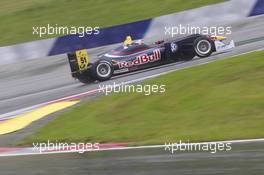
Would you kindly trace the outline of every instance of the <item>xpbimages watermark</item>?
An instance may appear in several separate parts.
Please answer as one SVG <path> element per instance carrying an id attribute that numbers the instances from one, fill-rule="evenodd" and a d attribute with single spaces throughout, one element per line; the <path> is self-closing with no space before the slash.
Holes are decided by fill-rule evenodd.
<path id="1" fill-rule="evenodd" d="M 100 143 L 81 143 L 83 142 L 75 143 L 74 142 L 70 143 L 64 142 L 66 143 L 60 142 L 56 142 L 58 141 L 53 142 L 48 140 L 47 142 L 35 143 L 31 144 L 33 145 L 33 150 L 38 152 L 41 153 L 54 151 L 59 152 L 69 152 L 67 151 L 74 152 L 83 153 L 87 151 L 91 151 L 98 150 L 100 149 L 99 144 Z"/>
<path id="2" fill-rule="evenodd" d="M 184 25 L 180 24 L 177 26 L 165 26 L 164 29 L 164 34 L 173 37 L 177 35 L 188 35 L 195 34 L 212 35 L 228 35 L 232 34 L 232 27 L 230 26 L 201 26 L 203 27 L 199 26 L 189 25 L 190 24 Z"/>
<path id="3" fill-rule="evenodd" d="M 113 84 L 109 85 L 99 85 L 99 92 L 101 92 L 105 94 L 105 95 L 109 95 L 111 93 L 142 93 L 147 96 L 158 93 L 164 93 L 166 90 L 166 85 L 160 84 L 162 85 L 154 84 L 151 85 L 147 84 L 143 84 L 145 85 L 139 84 L 128 84 L 120 83 L 122 84 L 117 84 L 114 82 Z"/>
<path id="4" fill-rule="evenodd" d="M 32 29 L 32 33 L 33 35 L 37 35 L 40 37 L 42 37 L 46 35 L 74 35 L 78 34 L 79 37 L 83 37 L 86 35 L 97 35 L 100 33 L 100 29 L 98 26 L 94 27 L 88 26 L 77 26 L 79 27 L 73 26 L 59 26 L 58 24 L 52 25 L 48 24 L 45 26 L 33 26 Z"/>
<path id="5" fill-rule="evenodd" d="M 183 142 L 180 140 L 179 142 L 171 143 L 165 143 L 164 148 L 165 151 L 169 151 L 172 155 L 173 154 L 177 152 L 185 152 L 192 151 L 205 152 L 209 152 L 213 154 L 218 152 L 229 151 L 232 149 L 231 144 L 233 143 L 225 142 L 213 142 L 195 143 L 190 143 L 189 141 L 185 142 Z"/>

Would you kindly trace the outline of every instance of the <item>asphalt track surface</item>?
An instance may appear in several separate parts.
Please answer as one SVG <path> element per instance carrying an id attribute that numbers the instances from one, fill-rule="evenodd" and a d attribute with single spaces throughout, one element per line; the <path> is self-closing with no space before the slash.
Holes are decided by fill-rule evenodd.
<path id="1" fill-rule="evenodd" d="M 77 174 L 91 174 L 95 175 L 104 174 L 138 174 L 164 175 L 169 174 L 195 174 L 199 175 L 214 174 L 228 174 L 232 175 L 237 174 L 244 174 L 257 175 L 264 174 L 264 142 L 259 143 L 237 144 L 232 145 L 232 150 L 228 152 L 219 152 L 215 154 L 204 152 L 184 152 L 176 153 L 172 155 L 162 149 L 143 149 L 96 152 L 90 152 L 82 154 L 77 153 L 57 154 L 8 157 L 0 157 L 0 174 L 17 174 L 21 175 L 40 174 L 61 174 L 66 175 Z M 238 47 L 230 52 L 214 55 L 205 59 L 199 59 L 189 62 L 177 63 L 158 68 L 145 72 L 136 73 L 128 76 L 123 76 L 110 81 L 127 80 L 134 79 L 143 75 L 151 75 L 165 71 L 179 69 L 187 66 L 191 66 L 222 58 L 229 56 L 240 54 L 245 52 L 263 48 L 264 41 L 260 41 Z M 56 92 L 62 92 L 57 96 L 50 95 L 42 99 L 42 97 L 39 102 L 62 96 L 71 95 L 66 90 L 76 89 L 80 92 L 91 89 L 91 87 L 75 82 L 56 90 Z M 44 92 L 22 97 L 22 99 L 28 97 L 37 99 L 39 95 L 53 92 L 52 90 Z M 18 99 L 14 98 L 13 101 L 15 104 Z M 93 88 L 99 85 L 92 85 Z M 3 137 L 1 135 L 0 142 Z M 29 100 L 27 104 L 31 102 Z"/>
<path id="2" fill-rule="evenodd" d="M 218 152 L 214 154 L 207 152 L 177 152 L 173 154 L 163 149 L 165 148 L 122 150 L 95 152 L 87 152 L 82 154 L 76 153 L 60 154 L 40 155 L 9 157 L 0 157 L 0 174 L 7 175 L 19 174 L 20 175 L 46 174 L 67 175 L 81 175 L 85 174 L 98 175 L 104 174 L 111 175 L 117 175 L 121 174 L 132 175 L 144 175 L 148 174 L 155 175 L 170 175 L 174 174 L 189 175 L 243 175 L 260 175 L 264 173 L 264 142 L 257 143 L 252 143 L 232 144 L 232 150 L 227 152 Z"/>
<path id="3" fill-rule="evenodd" d="M 8 76 L 5 76 L 5 72 L 1 73 L 0 100 L 0 110 L 1 114 L 49 101 L 83 92 L 97 88 L 99 88 L 99 84 L 113 84 L 114 82 L 119 83 L 128 81 L 172 70 L 175 70 L 194 65 L 204 63 L 218 59 L 236 55 L 263 48 L 264 41 L 259 41 L 238 47 L 229 52 L 218 54 L 214 54 L 208 58 L 200 59 L 194 59 L 193 61 L 185 62 L 178 62 L 168 65 L 153 68 L 148 70 L 127 74 L 117 77 L 115 77 L 108 81 L 100 83 L 94 83 L 89 85 L 85 85 L 71 78 L 69 66 L 65 57 L 57 59 L 51 60 L 44 60 L 40 63 L 36 60 L 28 62 L 26 66 L 19 71 L 19 74 L 11 72 Z M 49 66 L 45 67 L 39 68 L 40 64 L 44 65 L 46 61 L 49 61 Z M 34 67 L 36 63 L 38 68 Z M 54 62 L 51 66 L 50 62 Z"/>
<path id="4" fill-rule="evenodd" d="M 79 154 L 74 153 L 66 154 L 42 155 L 35 156 L 5 157 L 0 157 L 0 174 L 103 174 L 264 174 L 263 163 L 264 165 L 264 143 L 251 143 L 234 145 L 232 151 L 214 154 L 202 152 L 197 152 L 179 153 L 171 155 L 163 150 L 155 149 L 104 152 Z M 70 70 L 65 56 L 64 55 L 49 58 L 27 61 L 5 66 L 0 66 L 0 114 L 2 114 L 16 110 L 52 100 L 98 88 L 99 83 L 88 85 L 84 85 L 72 79 L 70 75 Z M 254 39 L 263 37 L 264 21 L 262 17 L 252 21 L 248 24 L 243 22 L 233 26 L 236 31 L 232 37 L 237 41 L 246 41 L 253 38 L 250 42 L 245 42 L 231 51 L 219 54 L 214 54 L 207 58 L 201 59 L 197 59 L 187 62 L 179 62 L 150 69 L 146 71 L 142 71 L 120 76 L 103 83 L 106 84 L 118 83 L 131 80 L 172 70 L 175 70 L 224 58 L 264 48 L 264 40 Z M 90 51 L 91 55 L 105 51 L 107 48 L 101 48 Z M 0 135 L 0 143 L 2 137 Z"/>

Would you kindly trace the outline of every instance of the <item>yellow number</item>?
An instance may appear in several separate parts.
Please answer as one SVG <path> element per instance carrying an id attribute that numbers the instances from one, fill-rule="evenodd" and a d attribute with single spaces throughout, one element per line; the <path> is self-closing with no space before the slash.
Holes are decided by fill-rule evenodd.
<path id="1" fill-rule="evenodd" d="M 85 70 L 87 69 L 89 61 L 89 57 L 86 49 L 82 49 L 84 50 L 80 50 L 76 51 L 76 55 L 77 61 L 79 68 L 80 71 Z"/>

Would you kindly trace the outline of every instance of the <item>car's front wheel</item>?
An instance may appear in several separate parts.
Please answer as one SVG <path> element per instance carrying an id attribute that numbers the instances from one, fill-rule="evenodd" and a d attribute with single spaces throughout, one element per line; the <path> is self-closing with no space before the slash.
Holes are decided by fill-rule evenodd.
<path id="1" fill-rule="evenodd" d="M 211 55 L 212 53 L 213 48 L 212 46 L 212 42 L 206 37 L 201 37 L 197 38 L 194 42 L 194 50 L 197 56 L 202 57 L 207 57 Z"/>
<path id="2" fill-rule="evenodd" d="M 93 74 L 96 79 L 100 81 L 104 81 L 108 80 L 112 77 L 113 73 L 113 68 L 112 64 L 108 61 L 104 60 L 101 60 L 97 62 L 93 65 Z"/>

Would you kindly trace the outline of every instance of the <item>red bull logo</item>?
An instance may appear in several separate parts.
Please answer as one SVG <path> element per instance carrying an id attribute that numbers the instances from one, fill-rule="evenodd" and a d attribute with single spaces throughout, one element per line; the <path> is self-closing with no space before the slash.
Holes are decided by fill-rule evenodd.
<path id="1" fill-rule="evenodd" d="M 157 49 L 152 52 L 154 53 L 150 55 L 144 54 L 137 56 L 135 60 L 126 62 L 118 62 L 118 65 L 120 69 L 123 68 L 128 68 L 133 66 L 145 64 L 150 62 L 154 62 L 160 60 L 161 58 L 161 53 L 159 49 Z"/>

